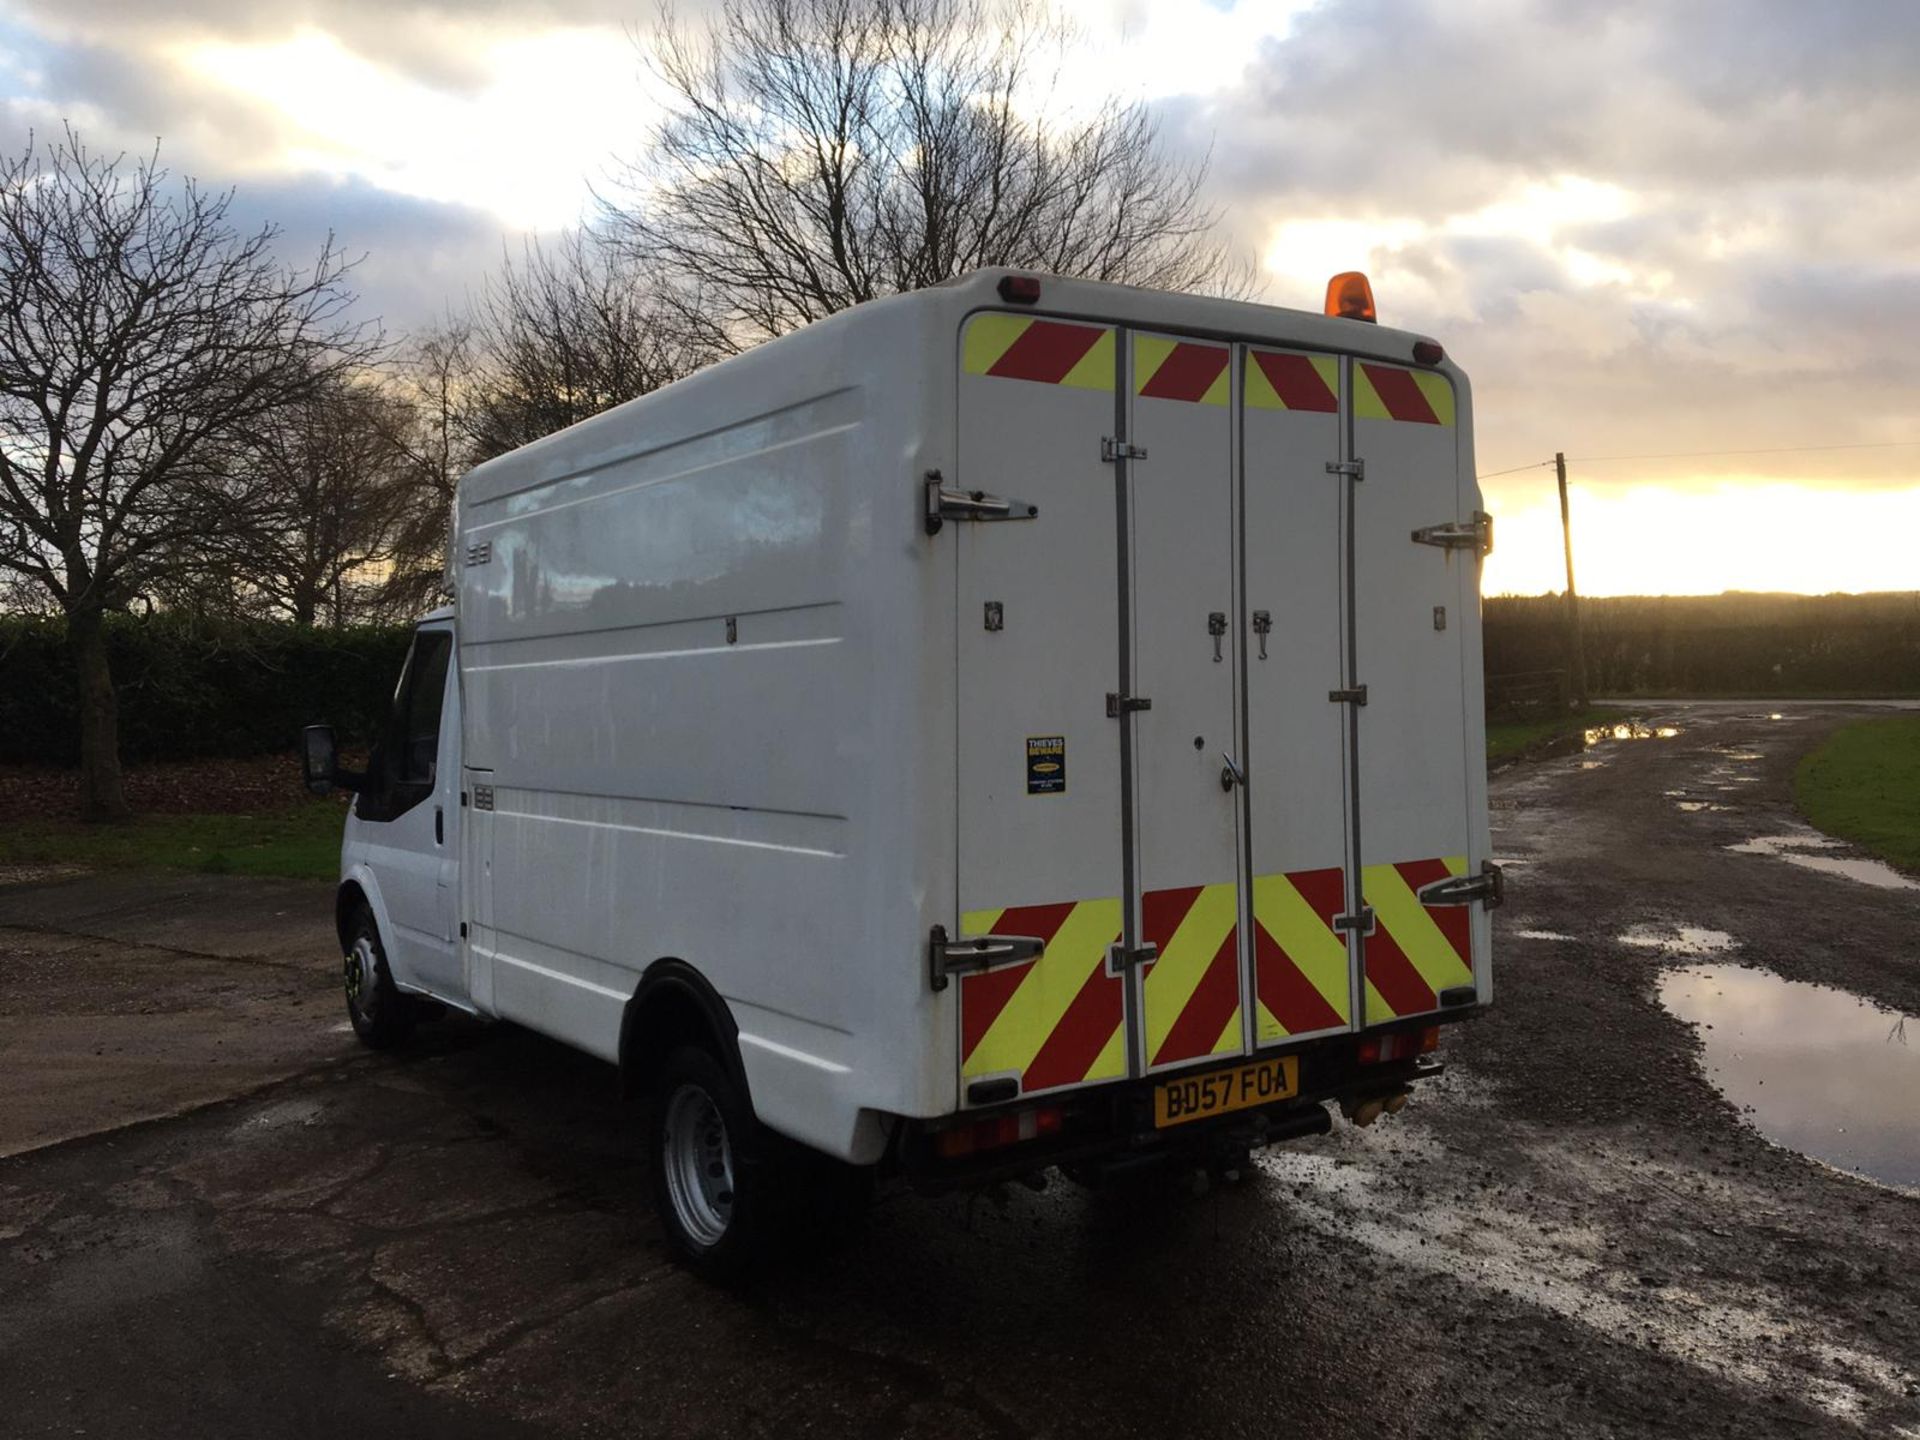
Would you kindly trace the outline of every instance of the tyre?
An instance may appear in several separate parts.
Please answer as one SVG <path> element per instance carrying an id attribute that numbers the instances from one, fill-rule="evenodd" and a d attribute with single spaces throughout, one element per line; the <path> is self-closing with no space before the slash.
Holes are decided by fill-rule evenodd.
<path id="1" fill-rule="evenodd" d="M 349 1018 L 358 1039 L 373 1049 L 386 1049 L 401 1043 L 411 1030 L 417 1014 L 408 998 L 395 987 L 371 909 L 362 903 L 354 916 L 343 964 L 343 985 Z"/>
<path id="2" fill-rule="evenodd" d="M 744 1279 L 771 1246 L 778 1184 L 767 1158 L 769 1143 L 753 1114 L 744 1089 L 706 1049 L 685 1044 L 672 1051 L 659 1070 L 650 1098 L 648 1157 L 654 1205 L 675 1258 L 703 1277 L 726 1284 Z"/>

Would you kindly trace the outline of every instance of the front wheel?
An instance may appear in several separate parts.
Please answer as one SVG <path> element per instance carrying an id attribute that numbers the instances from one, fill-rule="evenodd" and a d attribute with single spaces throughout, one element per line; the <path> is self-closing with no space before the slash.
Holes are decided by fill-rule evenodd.
<path id="1" fill-rule="evenodd" d="M 373 914 L 364 903 L 355 914 L 343 963 L 343 985 L 350 1023 L 359 1039 L 373 1049 L 386 1049 L 401 1043 L 411 1030 L 416 1016 L 407 997 L 399 992 L 392 979 Z"/>

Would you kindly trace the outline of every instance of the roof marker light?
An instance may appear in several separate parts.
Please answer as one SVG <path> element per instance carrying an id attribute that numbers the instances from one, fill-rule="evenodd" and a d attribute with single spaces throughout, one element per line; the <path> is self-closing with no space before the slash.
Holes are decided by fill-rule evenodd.
<path id="1" fill-rule="evenodd" d="M 1332 277 L 1328 282 L 1324 311 L 1325 315 L 1370 322 L 1377 322 L 1374 299 L 1368 278 L 1361 272 L 1343 272 Z"/>
<path id="2" fill-rule="evenodd" d="M 1415 362 L 1424 365 L 1438 365 L 1445 359 L 1444 349 L 1439 343 L 1430 339 L 1420 339 L 1415 341 L 1412 354 Z"/>
<path id="3" fill-rule="evenodd" d="M 1041 282 L 1036 276 L 1006 275 L 998 282 L 998 293 L 1003 301 L 1010 303 L 1033 304 L 1040 298 Z"/>

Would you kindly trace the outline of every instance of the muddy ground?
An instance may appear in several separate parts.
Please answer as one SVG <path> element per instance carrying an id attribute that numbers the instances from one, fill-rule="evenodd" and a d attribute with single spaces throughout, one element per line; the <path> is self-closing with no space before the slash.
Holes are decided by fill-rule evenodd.
<path id="1" fill-rule="evenodd" d="M 797 1260 L 746 1297 L 704 1290 L 668 1264 L 644 1203 L 632 1122 L 600 1066 L 519 1031 L 446 1025 L 399 1059 L 356 1053 L 331 1002 L 333 960 L 296 892 L 210 876 L 157 882 L 53 875 L 0 890 L 0 1154 L 0 1428 L 10 1435 L 889 1435 L 1892 1436 L 1920 1437 L 1920 1197 L 1872 1185 L 1766 1143 L 1700 1075 L 1694 1032 L 1660 1008 L 1654 988 L 1683 926 L 1725 933 L 1719 955 L 1847 989 L 1920 1017 L 1920 890 L 1885 889 L 1727 846 L 1795 831 L 1789 793 L 1794 759 L 1858 707 L 1674 705 L 1647 712 L 1679 734 L 1614 742 L 1495 777 L 1496 850 L 1509 864 L 1511 903 L 1497 916 L 1497 1011 L 1447 1039 L 1448 1073 L 1396 1118 L 1265 1154 L 1239 1186 L 1090 1197 L 1065 1184 L 969 1200 L 888 1196 L 853 1249 Z M 232 1074 L 209 1082 L 207 1056 L 232 1046 Z"/>

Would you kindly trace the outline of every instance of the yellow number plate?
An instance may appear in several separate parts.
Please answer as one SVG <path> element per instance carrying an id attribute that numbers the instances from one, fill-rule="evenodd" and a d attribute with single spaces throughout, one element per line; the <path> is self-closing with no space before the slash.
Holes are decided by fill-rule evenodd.
<path id="1" fill-rule="evenodd" d="M 1212 1073 L 1167 1081 L 1158 1085 L 1154 1094 L 1155 1126 L 1162 1128 L 1285 1099 L 1298 1093 L 1297 1057 L 1290 1055 Z"/>

